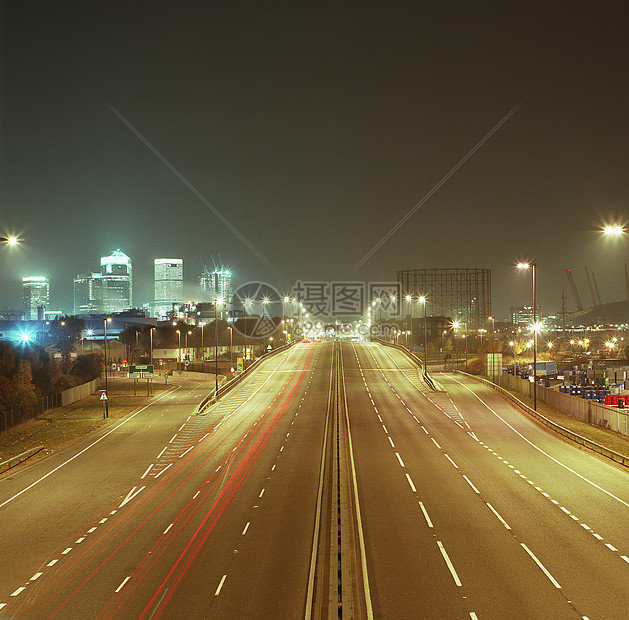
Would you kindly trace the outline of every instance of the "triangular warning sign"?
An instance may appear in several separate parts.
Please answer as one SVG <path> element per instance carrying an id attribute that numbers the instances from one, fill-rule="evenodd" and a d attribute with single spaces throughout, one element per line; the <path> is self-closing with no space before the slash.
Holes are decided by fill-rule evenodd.
<path id="1" fill-rule="evenodd" d="M 108 401 L 108 397 L 106 393 L 107 392 L 102 392 L 99 400 L 102 401 Z"/>

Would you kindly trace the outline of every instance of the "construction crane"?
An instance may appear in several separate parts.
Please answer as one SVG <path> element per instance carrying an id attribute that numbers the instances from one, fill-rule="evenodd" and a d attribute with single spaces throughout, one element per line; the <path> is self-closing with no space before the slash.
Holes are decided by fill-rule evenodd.
<path id="1" fill-rule="evenodd" d="M 572 293 L 574 297 L 578 312 L 579 311 L 583 311 L 583 307 L 577 288 L 570 270 L 569 268 L 564 268 L 571 288 Z"/>
<path id="2" fill-rule="evenodd" d="M 602 305 L 601 299 L 598 287 L 594 272 L 592 270 L 592 276 L 593 284 L 597 302 L 597 305 L 600 306 Z"/>
<path id="3" fill-rule="evenodd" d="M 584 265 L 584 267 L 588 284 L 589 289 L 592 300 L 592 306 L 595 307 L 597 306 L 597 302 L 592 284 L 590 277 L 589 272 L 586 265 Z"/>

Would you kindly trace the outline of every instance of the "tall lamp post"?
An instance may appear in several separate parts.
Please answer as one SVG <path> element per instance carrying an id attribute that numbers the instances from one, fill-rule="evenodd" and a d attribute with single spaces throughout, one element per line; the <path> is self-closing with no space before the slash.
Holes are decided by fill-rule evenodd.
<path id="1" fill-rule="evenodd" d="M 181 360 L 181 348 L 180 343 L 181 345 L 181 340 L 180 338 L 181 334 L 179 329 L 176 330 L 176 331 L 178 338 L 177 360 L 178 365 L 179 364 Z"/>
<path id="2" fill-rule="evenodd" d="M 424 334 L 424 373 L 427 374 L 427 300 L 425 296 L 420 296 L 418 301 L 423 304 Z"/>
<path id="3" fill-rule="evenodd" d="M 108 370 L 107 347 L 107 323 L 111 322 L 112 318 L 104 318 L 104 337 L 105 359 L 105 394 L 108 399 L 104 401 L 105 403 L 105 417 L 108 418 L 108 406 L 109 402 L 108 397 Z"/>
<path id="4" fill-rule="evenodd" d="M 215 392 L 216 398 L 218 395 L 218 387 L 219 386 L 218 379 L 218 305 L 223 303 L 222 297 L 215 299 Z"/>
<path id="5" fill-rule="evenodd" d="M 621 225 L 615 224 L 617 225 L 609 225 L 604 227 L 603 230 L 604 235 L 610 237 L 620 237 L 624 235 L 629 242 L 629 229 L 628 229 Z M 625 260 L 625 279 L 627 299 L 629 302 L 629 275 L 627 263 Z"/>
<path id="6" fill-rule="evenodd" d="M 488 319 L 492 321 L 492 382 L 495 383 L 495 365 L 496 367 L 495 360 L 495 317 L 489 315 Z"/>
<path id="7" fill-rule="evenodd" d="M 531 268 L 532 272 L 532 289 L 533 311 L 533 367 L 534 385 L 533 389 L 534 409 L 536 412 L 537 398 L 537 368 L 536 364 L 537 360 L 537 332 L 538 330 L 536 312 L 536 263 L 527 263 L 521 262 L 516 266 L 520 269 L 526 269 Z"/>
<path id="8" fill-rule="evenodd" d="M 204 351 L 204 327 L 205 323 L 201 321 L 200 325 L 201 329 L 201 359 L 203 362 L 205 358 Z"/>

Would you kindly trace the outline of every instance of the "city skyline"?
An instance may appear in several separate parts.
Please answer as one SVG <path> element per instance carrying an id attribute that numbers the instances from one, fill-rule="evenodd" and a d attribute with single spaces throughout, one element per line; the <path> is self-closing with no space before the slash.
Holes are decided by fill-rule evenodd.
<path id="1" fill-rule="evenodd" d="M 71 1 L 61 10 L 50 4 L 3 3 L 3 104 L 0 118 L 1 236 L 19 235 L 21 247 L 1 248 L 0 305 L 15 307 L 20 301 L 20 277 L 46 267 L 54 305 L 72 296 L 72 267 L 99 248 L 122 247 L 134 261 L 134 298 L 151 301 L 153 258 L 177 255 L 190 267 L 189 287 L 211 251 L 237 272 L 241 281 L 264 281 L 285 292 L 297 281 L 393 281 L 398 270 L 488 268 L 492 273 L 492 312 L 506 317 L 510 307 L 530 303 L 530 280 L 514 268 L 520 260 L 537 263 L 539 303 L 548 312 L 559 312 L 564 290 L 571 310 L 576 308 L 564 269 L 572 268 L 582 297 L 588 297 L 583 265 L 595 273 L 602 303 L 625 300 L 624 263 L 629 259 L 629 234 L 615 240 L 602 236 L 603 225 L 626 225 L 629 124 L 626 119 L 628 61 L 620 11 L 613 3 L 516 7 L 502 3 L 434 5 L 420 3 L 300 4 L 267 9 L 253 2 L 223 5 L 192 1 L 176 8 L 163 2 L 124 4 L 115 0 L 104 9 Z"/>

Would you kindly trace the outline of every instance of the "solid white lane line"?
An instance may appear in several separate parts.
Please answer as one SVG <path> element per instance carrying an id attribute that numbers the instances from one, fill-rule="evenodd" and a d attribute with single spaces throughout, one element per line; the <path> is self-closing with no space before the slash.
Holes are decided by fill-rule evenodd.
<path id="1" fill-rule="evenodd" d="M 396 455 L 401 466 L 401 467 L 405 468 L 404 462 L 403 461 L 398 452 L 395 452 Z"/>
<path id="2" fill-rule="evenodd" d="M 406 472 L 406 477 L 409 484 L 411 488 L 414 493 L 417 493 L 417 490 L 409 474 L 407 473 Z"/>
<path id="3" fill-rule="evenodd" d="M 480 494 L 480 492 L 466 475 L 463 475 L 463 477 L 466 481 L 471 487 L 474 491 L 475 493 Z"/>
<path id="4" fill-rule="evenodd" d="M 487 505 L 494 514 L 504 526 L 507 530 L 511 530 L 510 526 L 508 524 L 502 517 L 494 508 L 492 505 L 486 502 Z"/>
<path id="5" fill-rule="evenodd" d="M 441 447 L 435 439 L 431 437 L 432 442 L 436 445 L 437 448 L 441 449 Z"/>
<path id="6" fill-rule="evenodd" d="M 127 576 L 118 587 L 115 591 L 117 593 L 121 590 L 128 581 L 130 578 L 130 576 Z"/>
<path id="7" fill-rule="evenodd" d="M 241 535 L 245 535 L 248 530 L 249 526 L 250 526 L 250 522 L 247 522 L 247 523 L 244 528 Z"/>
<path id="8" fill-rule="evenodd" d="M 524 549 L 538 566 L 541 569 L 551 582 L 557 589 L 561 589 L 561 586 L 533 553 L 524 543 L 520 543 Z"/>
<path id="9" fill-rule="evenodd" d="M 155 479 L 159 478 L 162 474 L 168 470 L 173 464 L 174 463 L 169 463 L 168 465 L 155 476 Z"/>
<path id="10" fill-rule="evenodd" d="M 172 522 L 166 529 L 163 533 L 163 534 L 167 534 L 169 530 L 173 527 L 174 524 Z"/>
<path id="11" fill-rule="evenodd" d="M 141 479 L 144 479 L 148 474 L 154 465 L 155 464 L 152 464 L 148 466 L 148 467 L 141 477 Z"/>
<path id="12" fill-rule="evenodd" d="M 219 595 L 227 576 L 225 573 L 221 579 L 219 584 L 216 590 L 214 595 L 217 596 Z"/>
<path id="13" fill-rule="evenodd" d="M 419 504 L 423 514 L 427 522 L 428 526 L 428 527 L 433 528 L 433 524 L 423 504 L 420 500 Z"/>
<path id="14" fill-rule="evenodd" d="M 447 453 L 444 453 L 444 455 L 457 470 L 458 468 L 458 467 L 455 462 L 451 459 Z"/>
<path id="15" fill-rule="evenodd" d="M 60 469 L 76 459 L 97 444 L 102 441 L 138 415 L 150 406 L 158 401 L 164 396 L 171 393 L 170 391 L 158 396 L 150 403 L 141 409 L 130 415 L 119 424 L 101 436 L 93 442 L 71 457 L 20 491 L 0 504 L 0 508 L 12 501 L 38 484 L 52 475 Z M 180 389 L 178 387 L 174 389 Z"/>
<path id="16" fill-rule="evenodd" d="M 518 431 L 495 411 L 467 386 L 455 379 L 455 381 L 470 392 L 478 400 L 509 428 L 520 437 L 528 444 L 536 450 L 561 467 L 573 474 L 580 479 L 625 506 L 629 508 L 629 503 L 621 499 L 612 493 L 566 465 L 546 452 Z"/>
<path id="17" fill-rule="evenodd" d="M 161 458 L 161 457 L 167 449 L 167 447 L 164 447 L 162 451 L 158 454 L 157 459 Z"/>
<path id="18" fill-rule="evenodd" d="M 438 546 L 445 561 L 447 566 L 450 571 L 453 578 L 457 586 L 463 586 L 454 567 L 446 551 L 442 542 L 441 541 L 437 541 Z"/>

